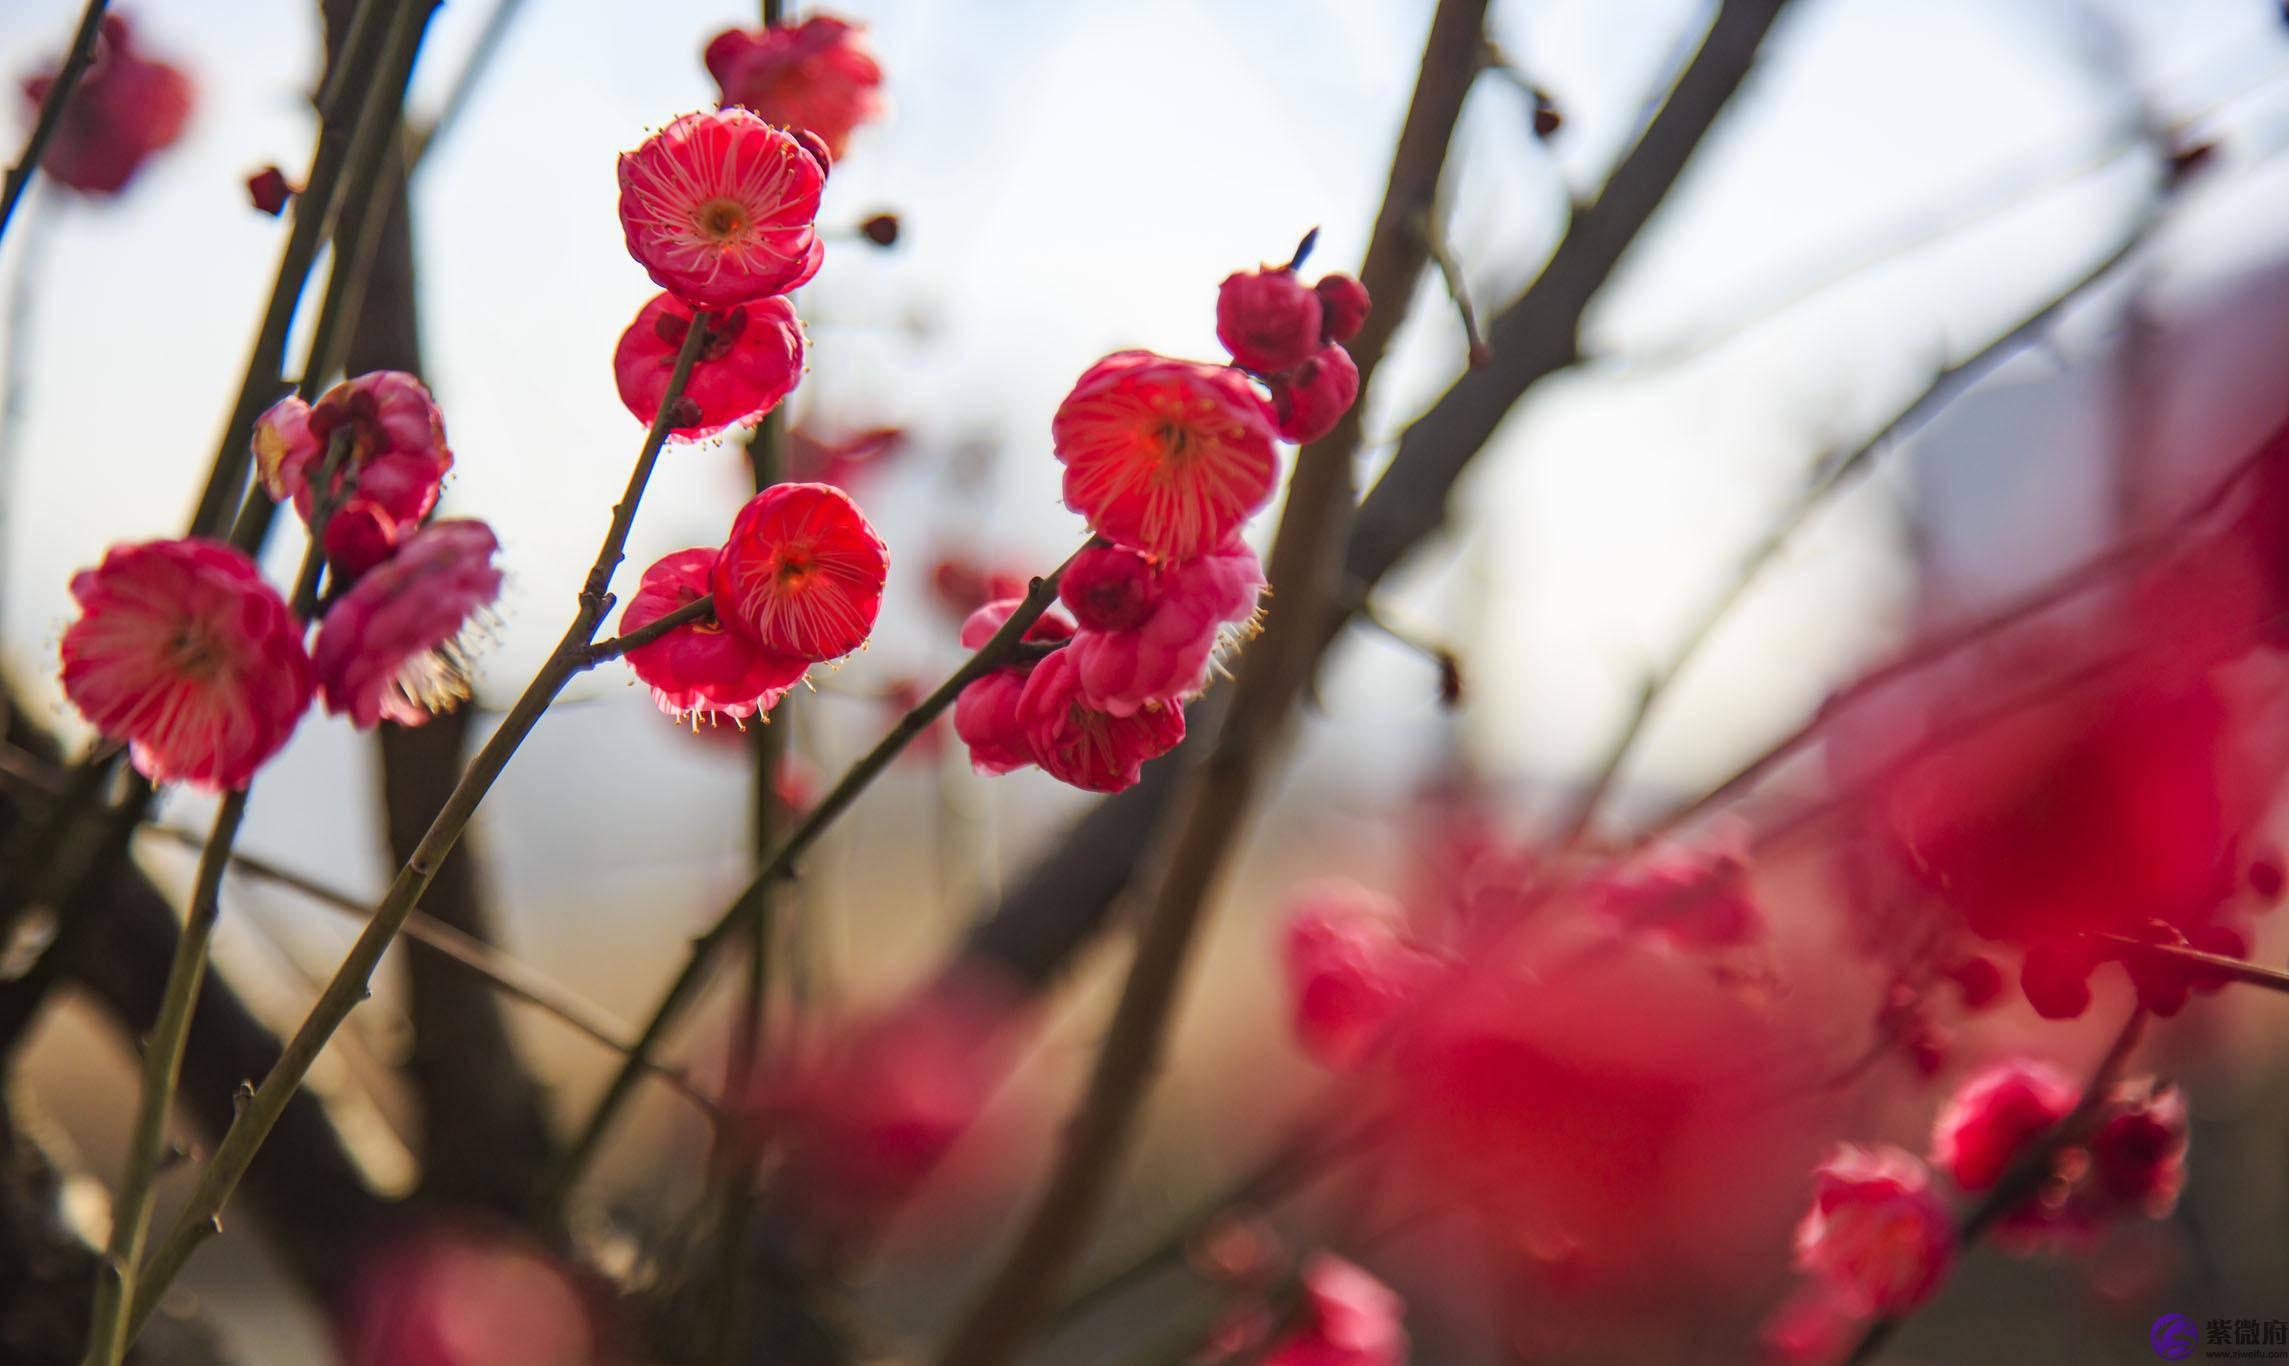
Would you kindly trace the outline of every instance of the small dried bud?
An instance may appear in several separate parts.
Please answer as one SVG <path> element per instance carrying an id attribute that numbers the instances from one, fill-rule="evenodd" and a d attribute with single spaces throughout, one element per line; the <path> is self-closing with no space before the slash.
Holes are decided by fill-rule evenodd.
<path id="1" fill-rule="evenodd" d="M 895 245 L 899 240 L 901 225 L 897 214 L 883 212 L 870 216 L 861 223 L 860 232 L 866 240 L 879 247 L 887 248 Z"/>
<path id="2" fill-rule="evenodd" d="M 248 178 L 246 185 L 253 206 L 265 214 L 276 217 L 282 213 L 291 197 L 296 191 L 276 165 L 265 167 Z"/>
<path id="3" fill-rule="evenodd" d="M 1537 138 L 1548 139 L 1563 126 L 1563 117 L 1553 100 L 1541 89 L 1537 88 L 1532 91 L 1533 107 L 1531 124 Z"/>

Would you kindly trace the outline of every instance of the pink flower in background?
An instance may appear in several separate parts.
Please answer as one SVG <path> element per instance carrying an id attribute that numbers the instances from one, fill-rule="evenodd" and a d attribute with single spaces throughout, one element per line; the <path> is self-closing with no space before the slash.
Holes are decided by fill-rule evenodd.
<path id="1" fill-rule="evenodd" d="M 677 628 L 657 640 L 627 652 L 626 659 L 639 679 L 650 686 L 659 709 L 676 719 L 729 717 L 737 721 L 769 711 L 808 669 L 808 660 L 770 652 L 711 619 Z M 620 632 L 629 633 L 709 594 L 719 551 L 701 546 L 672 553 L 650 565 L 620 618 Z"/>
<path id="2" fill-rule="evenodd" d="M 1192 560 L 1156 565 L 1135 551 L 1113 546 L 1094 546 L 1078 554 L 1060 581 L 1060 597 L 1081 628 L 1069 647 L 1089 705 L 1115 715 L 1128 715 L 1151 703 L 1188 698 L 1205 688 L 1209 662 L 1227 626 L 1252 620 L 1264 582 L 1261 565 L 1252 549 L 1236 537 L 1214 552 Z"/>
<path id="3" fill-rule="evenodd" d="M 121 192 L 151 155 L 172 145 L 183 135 L 193 106 L 194 86 L 183 70 L 138 51 L 128 18 L 114 12 L 103 19 L 94 58 L 71 94 L 41 167 L 57 181 L 83 193 L 106 196 Z M 32 118 L 53 87 L 57 69 L 51 67 L 25 79 L 21 85 Z"/>
<path id="4" fill-rule="evenodd" d="M 974 1124 L 1002 1077 L 1006 1046 L 1026 1020 L 1022 1003 L 1005 988 L 987 978 L 948 974 L 889 1008 L 843 1026 L 835 1036 L 785 1070 L 763 1080 L 747 1108 L 763 1129 L 782 1143 L 796 1184 L 829 1213 L 856 1216 L 896 1200 L 935 1168 L 957 1139 Z"/>
<path id="5" fill-rule="evenodd" d="M 818 662 L 837 658 L 860 648 L 873 629 L 887 576 L 888 550 L 848 493 L 827 484 L 778 484 L 756 495 L 739 512 L 715 567 L 714 588 L 719 619 L 768 651 Z"/>
<path id="6" fill-rule="evenodd" d="M 862 27 L 832 16 L 814 15 L 799 23 L 755 30 L 731 29 L 717 35 L 706 47 L 703 61 L 721 89 L 722 104 L 742 106 L 781 128 L 808 130 L 819 137 L 835 160 L 842 158 L 854 129 L 881 116 L 883 71 L 867 46 Z"/>
<path id="7" fill-rule="evenodd" d="M 1034 761 L 1030 743 L 1018 710 L 1026 681 L 1035 666 L 1027 663 L 1000 668 L 970 683 L 957 698 L 954 711 L 955 734 L 969 747 L 973 769 L 982 774 L 999 774 L 1030 765 Z M 962 625 L 959 643 L 971 652 L 983 647 L 1022 603 L 1015 596 L 980 606 Z M 1022 640 L 1039 644 L 1070 640 L 1074 624 L 1053 607 L 1028 627 Z"/>
<path id="8" fill-rule="evenodd" d="M 1735 948 L 1757 941 L 1764 933 L 1766 919 L 1753 893 L 1742 839 L 1712 850 L 1674 845 L 1661 846 L 1627 867 L 1590 878 L 1588 886 L 1593 908 L 1622 931 L 1661 936 L 1680 948 L 1701 951 Z"/>
<path id="9" fill-rule="evenodd" d="M 155 783 L 183 782 L 209 790 L 243 788 L 257 769 L 285 744 L 311 701 L 312 677 L 299 622 L 249 558 L 232 547 L 186 538 L 116 546 L 97 567 L 74 576 L 70 589 L 82 613 L 61 639 L 62 685 L 67 697 L 105 738 L 127 743 L 135 769 Z"/>
<path id="10" fill-rule="evenodd" d="M 1068 647 L 1039 662 L 1025 682 L 1016 715 L 1024 730 L 1033 762 L 1052 777 L 1083 790 L 1106 793 L 1121 791 L 1137 782 L 1143 762 L 1166 753 L 1184 738 L 1185 724 L 1181 705 L 1150 701 L 1132 713 L 1118 716 L 1091 706 L 1086 700 L 1077 667 Z"/>
<path id="11" fill-rule="evenodd" d="M 442 1229 L 423 1232 L 386 1250 L 361 1272 L 338 1330 L 338 1344 L 346 1366 L 601 1366 L 604 1335 L 589 1297 L 571 1270 L 537 1246 L 494 1231 Z"/>
<path id="12" fill-rule="evenodd" d="M 1369 292 L 1358 280 L 1346 274 L 1332 273 L 1321 278 L 1313 287 L 1322 307 L 1324 342 L 1339 344 L 1348 342 L 1362 327 L 1371 307 Z"/>
<path id="13" fill-rule="evenodd" d="M 1931 1153 L 1933 1163 L 1966 1192 L 1984 1192 L 1995 1185 L 2021 1153 L 2073 1110 L 2081 1089 L 2051 1065 L 2031 1059 L 2009 1059 L 1992 1064 L 1967 1079 L 1942 1108 L 1935 1124 Z"/>
<path id="14" fill-rule="evenodd" d="M 1310 891 L 1289 910 L 1282 953 L 1293 1002 L 1293 1026 L 1301 1049 L 1321 1064 L 1340 1071 L 1356 1068 L 1369 1057 L 1438 970 L 1438 961 L 1405 941 L 1401 909 L 1390 900 L 1351 884 L 1333 884 Z"/>
<path id="15" fill-rule="evenodd" d="M 774 409 L 796 388 L 804 367 L 805 338 L 792 304 L 785 297 L 771 297 L 733 307 L 717 316 L 687 379 L 671 434 L 693 440 L 712 435 L 729 426 L 753 421 Z M 632 414 L 648 426 L 659 412 L 695 311 L 671 294 L 661 293 L 648 302 L 620 338 L 613 360 L 619 396 Z"/>
<path id="16" fill-rule="evenodd" d="M 1283 266 L 1231 274 L 1220 285 L 1216 311 L 1218 339 L 1240 367 L 1267 376 L 1289 370 L 1303 363 L 1320 346 L 1323 329 L 1322 301 L 1312 288 L 1303 285 L 1293 270 Z"/>
<path id="17" fill-rule="evenodd" d="M 862 430 L 840 440 L 822 439 L 805 428 L 788 432 L 788 477 L 800 481 L 825 483 L 848 489 L 857 477 L 879 469 L 906 445 L 907 433 L 899 427 L 881 427 Z"/>
<path id="18" fill-rule="evenodd" d="M 1913 1155 L 1892 1147 L 1862 1148 L 1845 1143 L 1817 1169 L 1814 1203 L 1796 1230 L 1796 1266 L 1820 1280 L 1861 1313 L 1895 1315 L 1920 1305 L 1938 1286 L 1953 1258 L 1954 1236 L 1950 1215 L 1932 1190 L 1927 1169 Z"/>
<path id="19" fill-rule="evenodd" d="M 1055 452 L 1065 466 L 1064 501 L 1105 538 L 1158 557 L 1189 559 L 1219 546 L 1271 497 L 1279 473 L 1270 408 L 1240 373 L 1227 367 L 1168 359 L 1143 350 L 1110 355 L 1086 371 L 1060 406 L 1051 424 Z"/>
<path id="20" fill-rule="evenodd" d="M 303 489 L 323 452 L 323 445 L 310 431 L 311 405 L 297 394 L 289 394 L 267 409 L 256 421 L 251 440 L 257 475 L 272 498 L 281 502 Z"/>
<path id="21" fill-rule="evenodd" d="M 1404 1326 L 1404 1301 L 1380 1281 L 1356 1265 L 1330 1254 L 1317 1254 L 1306 1264 L 1302 1276 L 1304 1296 L 1299 1323 L 1262 1356 L 1263 1366 L 1401 1366 L 1409 1359 L 1409 1342 Z"/>
<path id="22" fill-rule="evenodd" d="M 792 290 L 816 275 L 824 255 L 814 224 L 826 174 L 795 137 L 747 111 L 737 108 L 683 116 L 618 161 L 619 211 L 629 251 L 659 285 L 696 309 L 723 309 Z"/>
<path id="23" fill-rule="evenodd" d="M 992 564 L 971 555 L 955 553 L 941 556 L 931 567 L 930 585 L 935 603 L 953 616 L 965 620 L 980 607 L 1002 600 L 1023 597 L 1029 586 L 1029 575 L 1019 568 Z"/>
<path id="24" fill-rule="evenodd" d="M 482 626 L 503 585 L 500 571 L 491 563 L 499 545 L 489 526 L 475 520 L 446 520 L 428 526 L 404 544 L 398 554 L 358 581 L 326 614 L 311 655 L 328 712 L 348 716 L 359 729 L 372 728 L 385 719 L 401 725 L 420 725 L 435 713 L 450 710 L 470 695 L 470 636 Z"/>
<path id="25" fill-rule="evenodd" d="M 1271 388 L 1280 437 L 1302 445 L 1326 436 L 1356 400 L 1360 383 L 1356 365 L 1341 345 L 1324 345 L 1293 369 L 1271 379 Z"/>

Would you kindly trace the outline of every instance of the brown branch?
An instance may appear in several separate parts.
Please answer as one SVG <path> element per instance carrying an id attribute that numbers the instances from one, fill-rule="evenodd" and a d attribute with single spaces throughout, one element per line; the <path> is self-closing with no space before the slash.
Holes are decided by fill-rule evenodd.
<path id="1" fill-rule="evenodd" d="M 3 236 L 49 145 L 60 129 L 71 99 L 96 53 L 108 0 L 89 0 L 64 60 L 39 107 L 36 119 L 16 162 L 6 172 L 4 186 L 0 186 L 0 236 Z"/>
<path id="2" fill-rule="evenodd" d="M 423 1196 L 456 1207 L 512 1216 L 529 1207 L 532 1181 L 551 1153 L 543 1089 L 515 1045 L 497 992 L 444 952 L 406 955 L 407 1015 L 411 1036 L 405 1071 L 418 1107 Z M 304 388 L 324 383 L 338 365 L 349 374 L 383 369 L 423 373 L 416 269 L 405 158 L 387 155 L 370 189 L 348 196 L 336 231 L 336 262 L 321 316 L 333 320 L 339 342 L 313 339 Z M 450 796 L 469 751 L 473 714 L 465 709 L 414 729 L 386 723 L 375 733 L 386 839 L 393 864 L 404 864 Z M 447 855 L 421 902 L 426 919 L 484 947 L 499 940 L 477 851 L 466 837 Z M 330 48 L 336 59 L 354 22 L 354 0 L 324 0 Z"/>
<path id="3" fill-rule="evenodd" d="M 1326 439 L 1299 453 L 1267 576 L 1274 604 L 1263 634 L 1243 656 L 1228 713 L 1197 772 L 1187 776 L 1187 810 L 1144 924 L 1112 1020 L 1058 1162 L 1016 1244 L 935 1358 L 943 1366 L 1001 1366 L 1027 1339 L 1092 1233 L 1165 1047 L 1168 1021 L 1210 893 L 1227 862 L 1296 699 L 1317 660 L 1317 620 L 1332 604 L 1344 524 L 1353 510 L 1352 464 L 1361 436 L 1356 404 Z M 1363 390 L 1370 382 L 1425 270 L 1427 242 L 1415 227 L 1434 202 L 1458 115 L 1478 69 L 1486 0 L 1442 0 L 1431 22 L 1419 73 L 1361 275 L 1377 308 L 1353 342 Z"/>

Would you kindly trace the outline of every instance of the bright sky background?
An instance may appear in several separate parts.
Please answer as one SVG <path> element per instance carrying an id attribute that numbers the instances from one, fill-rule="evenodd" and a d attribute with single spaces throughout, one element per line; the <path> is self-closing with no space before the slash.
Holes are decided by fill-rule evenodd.
<path id="1" fill-rule="evenodd" d="M 2269 0 L 1800 0 L 1729 119 L 1591 321 L 1589 370 L 1547 387 L 1505 427 L 1464 490 L 1457 536 L 1392 599 L 1396 614 L 1466 645 L 1471 700 L 1457 732 L 1423 663 L 1374 638 L 1347 646 L 1286 792 L 1285 817 L 1313 828 L 1374 811 L 1460 743 L 1488 774 L 1529 787 L 1576 776 L 1603 750 L 1634 689 L 1825 450 L 1876 426 L 1938 366 L 2001 330 L 2114 244 L 2153 171 L 2119 150 L 2131 91 L 2227 141 L 2216 173 L 2188 197 L 2149 262 L 2150 303 L 2170 319 L 2231 315 L 2243 273 L 2279 259 L 2289 227 L 2289 37 Z M 1418 53 L 1428 0 L 854 0 L 890 73 L 892 120 L 860 135 L 827 191 L 829 225 L 895 208 L 908 232 L 892 253 L 839 238 L 801 304 L 814 344 L 798 417 L 823 428 L 905 424 L 915 449 L 859 495 L 892 543 L 896 575 L 877 644 L 834 681 L 852 689 L 951 666 L 953 630 L 926 603 L 925 567 L 954 545 L 1045 568 L 1076 542 L 1045 437 L 1054 404 L 1088 362 L 1125 344 L 1212 358 L 1215 282 L 1323 227 L 1317 268 L 1355 267 Z M 613 210 L 613 154 L 713 95 L 697 50 L 748 6 L 532 0 L 473 106 L 416 185 L 429 368 L 459 460 L 448 506 L 498 528 L 512 582 L 482 699 L 504 705 L 554 638 L 641 436 L 610 382 L 613 341 L 653 288 L 624 252 Z M 70 576 L 115 540 L 176 534 L 228 404 L 285 230 L 245 204 L 246 174 L 307 157 L 317 43 L 309 0 L 126 4 L 151 50 L 183 61 L 202 83 L 192 134 L 112 206 L 37 198 L 0 253 L 0 282 L 16 282 L 40 241 L 30 330 L 5 339 L 26 377 L 7 510 L 0 666 L 63 722 L 51 680 Z M 1715 776 L 1801 713 L 1897 628 L 1903 506 L 1934 512 L 1943 554 L 2024 575 L 2089 529 L 2054 493 L 2102 447 L 2084 368 L 2110 307 L 2101 299 L 1820 520 L 1723 632 L 1657 722 L 1636 777 L 1665 788 Z M 524 750 L 482 821 L 524 954 L 623 1009 L 650 990 L 681 932 L 743 876 L 744 771 L 668 728 L 622 671 L 605 669 Z M 1499 40 L 1556 96 L 1568 122 L 1552 146 L 1534 142 L 1519 92 L 1490 78 L 1471 97 L 1449 187 L 1452 238 L 1488 311 L 1531 277 L 1573 194 L 1590 192 L 1714 7 L 1702 0 L 1497 0 Z M 312 718 L 258 789 L 243 844 L 357 889 L 380 885 L 365 744 L 336 722 Z M 622 583 L 662 551 L 717 540 L 743 493 L 737 456 L 713 444 L 672 451 L 651 487 Z M 1460 369 L 1462 334 L 1432 279 L 1374 398 L 1370 431 L 1393 434 Z M 5 0 L 0 73 L 27 70 L 69 35 L 77 0 Z M 489 0 L 452 0 L 432 27 L 415 103 L 431 109 L 483 23 Z M 1023 774 L 977 788 L 1020 842 L 1072 796 Z M 873 709 L 830 697 L 809 709 L 830 770 L 882 724 Z M 917 829 L 925 785 L 909 776 L 873 798 L 857 846 Z M 337 926 L 272 926 L 323 968 L 342 941 Z M 2212 378 L 2282 349 L 2228 344 L 2205 353 Z M 599 965 L 550 931 L 577 912 Z M 990 477 L 969 489 L 945 471 L 984 460 Z M 2281 331 L 2275 305 L 2232 325 Z M 174 798 L 171 817 L 200 824 L 204 803 Z M 892 948 L 875 972 L 917 959 L 927 946 Z"/>

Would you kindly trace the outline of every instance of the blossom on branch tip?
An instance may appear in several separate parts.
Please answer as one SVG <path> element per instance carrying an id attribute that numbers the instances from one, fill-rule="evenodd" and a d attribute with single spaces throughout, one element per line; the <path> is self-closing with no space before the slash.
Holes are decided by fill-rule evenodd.
<path id="1" fill-rule="evenodd" d="M 815 662 L 836 659 L 861 647 L 873 629 L 887 576 L 888 550 L 851 497 L 832 485 L 809 483 L 777 484 L 756 495 L 739 511 L 714 569 L 713 586 L 720 620 L 766 650 Z"/>
<path id="2" fill-rule="evenodd" d="M 954 720 L 955 733 L 969 748 L 973 769 L 982 774 L 1000 774 L 1032 764 L 1032 749 L 1019 715 L 1019 703 L 1034 663 L 1007 665 L 969 683 L 955 701 Z M 1013 596 L 983 605 L 970 615 L 960 630 L 960 644 L 971 652 L 983 647 L 1019 607 L 1023 599 Z M 1075 632 L 1073 623 L 1053 607 L 1028 627 L 1021 640 L 1029 643 L 1050 644 L 1069 640 Z"/>
<path id="3" fill-rule="evenodd" d="M 183 70 L 139 52 L 128 20 L 119 14 L 104 16 L 92 61 L 67 99 L 62 118 L 42 160 L 42 169 L 58 182 L 84 194 L 109 197 L 123 190 L 151 155 L 178 142 L 188 123 L 194 100 L 194 86 Z M 54 86 L 57 70 L 48 67 L 21 82 L 27 106 L 35 114 Z"/>
<path id="4" fill-rule="evenodd" d="M 883 71 L 865 42 L 863 27 L 832 16 L 814 15 L 801 22 L 760 29 L 729 29 L 712 38 L 704 51 L 704 64 L 721 89 L 721 103 L 748 108 L 770 123 L 791 130 L 804 129 L 819 137 L 832 157 L 842 158 L 854 129 L 881 116 Z"/>
<path id="5" fill-rule="evenodd" d="M 659 709 L 675 719 L 728 717 L 736 721 L 768 712 L 807 670 L 809 661 L 765 650 L 712 617 L 680 626 L 658 639 L 628 651 L 625 658 L 639 679 L 650 687 Z M 622 615 L 619 629 L 625 635 L 709 594 L 719 553 L 715 548 L 696 547 L 667 554 L 647 569 Z"/>
<path id="6" fill-rule="evenodd" d="M 794 136 L 741 109 L 684 115 L 618 161 L 619 213 L 629 251 L 658 284 L 694 308 L 721 309 L 788 292 L 816 275 L 824 250 L 814 226 L 825 172 Z"/>
<path id="7" fill-rule="evenodd" d="M 806 340 L 790 300 L 772 296 L 715 313 L 680 397 L 691 406 L 693 420 L 672 426 L 671 436 L 688 439 L 705 438 L 735 424 L 751 423 L 774 409 L 795 389 L 803 370 Z M 614 354 L 614 375 L 622 402 L 642 424 L 652 423 L 665 396 L 696 311 L 665 291 L 648 302 L 622 335 Z"/>
<path id="8" fill-rule="evenodd" d="M 1349 1261 L 1325 1253 L 1310 1258 L 1302 1273 L 1303 1300 L 1297 1324 L 1269 1348 L 1261 1360 L 1264 1366 L 1402 1366 L 1409 1359 L 1409 1342 L 1404 1326 L 1404 1301 L 1374 1276 Z"/>
<path id="9" fill-rule="evenodd" d="M 1942 1279 L 1953 1256 L 1955 1238 L 1949 1214 L 1931 1187 L 1928 1170 L 1915 1156 L 1892 1147 L 1864 1148 L 1843 1144 L 1817 1168 L 1814 1202 L 1795 1232 L 1795 1255 L 1798 1268 L 1816 1277 L 1859 1313 L 1892 1315 L 1910 1310 L 1929 1298 Z"/>
<path id="10" fill-rule="evenodd" d="M 346 716 L 361 730 L 386 720 L 412 727 L 467 700 L 474 638 L 484 630 L 502 586 L 502 574 L 492 562 L 499 545 L 491 529 L 480 521 L 461 519 L 435 522 L 406 541 L 394 556 L 357 581 L 326 613 L 311 654 L 327 711 Z"/>
<path id="11" fill-rule="evenodd" d="M 1290 370 L 1304 362 L 1320 345 L 1324 327 L 1321 297 L 1299 280 L 1294 270 L 1282 266 L 1232 273 L 1220 285 L 1216 311 L 1218 339 L 1241 368 L 1267 376 Z"/>
<path id="12" fill-rule="evenodd" d="M 377 370 L 336 385 L 312 405 L 291 394 L 274 405 L 256 421 L 251 444 L 259 476 L 273 499 L 291 500 L 307 524 L 316 514 L 317 494 L 311 483 L 322 471 L 330 444 L 339 433 L 350 443 L 332 489 L 339 502 L 321 533 L 330 563 L 352 578 L 388 558 L 432 510 L 454 458 L 445 440 L 441 414 L 420 380 L 402 372 Z"/>
<path id="13" fill-rule="evenodd" d="M 1092 706 L 1115 715 L 1128 715 L 1153 702 L 1193 697 L 1205 688 L 1210 661 L 1228 626 L 1253 620 L 1265 579 L 1255 552 L 1236 536 L 1215 551 L 1191 560 L 1156 563 L 1135 551 L 1116 546 L 1093 546 L 1079 553 L 1060 581 L 1060 598 L 1081 627 L 1068 649 L 1073 655 L 1085 696 Z"/>
<path id="14" fill-rule="evenodd" d="M 1328 434 L 1355 402 L 1359 388 L 1359 374 L 1349 354 L 1341 345 L 1330 344 L 1320 348 L 1293 369 L 1271 378 L 1271 391 L 1281 437 L 1298 444 L 1307 444 Z"/>
<path id="15" fill-rule="evenodd" d="M 262 578 L 253 561 L 236 549 L 209 541 L 183 538 L 112 547 L 100 565 L 75 576 L 70 589 L 82 613 L 61 638 L 62 684 L 65 694 L 101 735 L 127 744 L 136 770 L 155 783 L 183 782 L 208 790 L 241 789 L 290 736 L 310 702 L 313 685 L 300 627 L 280 594 Z"/>
<path id="16" fill-rule="evenodd" d="M 1162 558 L 1189 559 L 1220 545 L 1272 496 L 1278 473 L 1271 408 L 1237 370 L 1168 358 L 1144 351 L 1125 351 L 1106 357 L 1084 373 L 1061 404 L 1052 422 L 1053 449 L 1065 468 L 1064 501 L 1106 539 Z"/>

